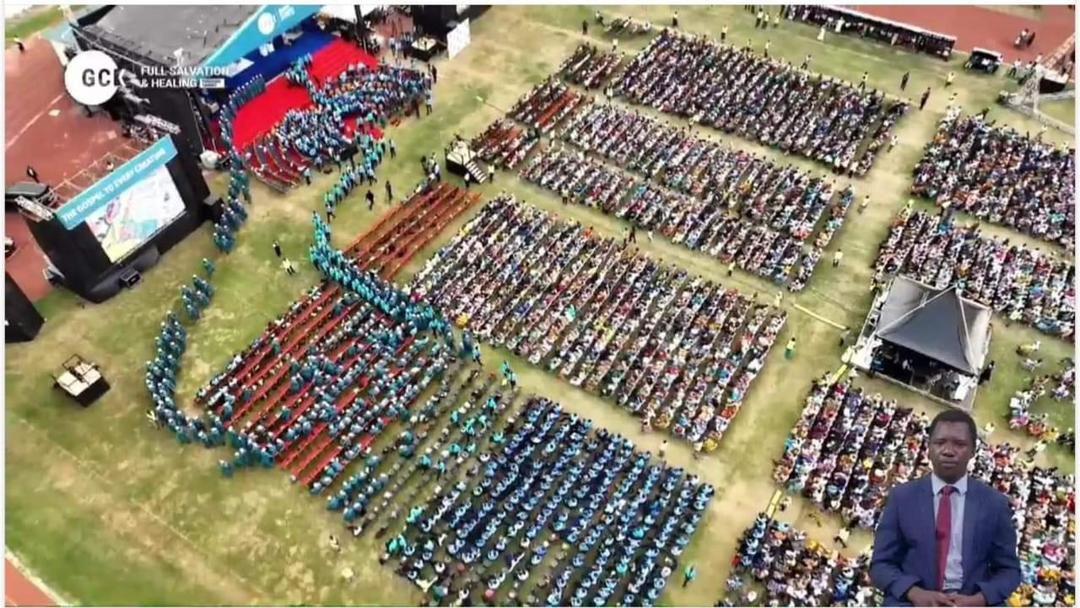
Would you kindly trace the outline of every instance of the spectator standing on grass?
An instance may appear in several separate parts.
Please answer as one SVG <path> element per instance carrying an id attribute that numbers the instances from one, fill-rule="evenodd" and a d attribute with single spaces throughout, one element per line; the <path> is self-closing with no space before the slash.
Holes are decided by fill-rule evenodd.
<path id="1" fill-rule="evenodd" d="M 340 545 L 338 540 L 335 535 L 331 534 L 329 536 L 329 544 L 331 548 L 334 552 L 340 552 Z"/>
<path id="2" fill-rule="evenodd" d="M 674 9 L 672 19 L 672 27 L 674 28 L 678 28 L 679 24 L 678 11 Z"/>
<path id="3" fill-rule="evenodd" d="M 684 573 L 684 577 L 683 588 L 687 587 L 687 585 L 695 579 L 697 575 L 696 567 L 692 563 L 685 568 Z"/>
<path id="4" fill-rule="evenodd" d="M 846 347 L 849 342 L 851 338 L 852 333 L 849 327 L 844 327 L 841 333 L 840 337 L 839 346 L 842 348 Z"/>
<path id="5" fill-rule="evenodd" d="M 793 336 L 789 341 L 786 346 L 785 351 L 785 358 L 789 360 L 794 359 L 796 352 L 796 338 Z"/>
<path id="6" fill-rule="evenodd" d="M 393 199 L 393 189 L 392 184 L 388 178 L 385 183 L 385 187 L 387 199 L 387 203 L 392 203 Z"/>
<path id="7" fill-rule="evenodd" d="M 843 253 L 841 249 L 838 249 L 833 255 L 832 262 L 832 266 L 835 268 L 839 266 L 843 258 Z"/>
<path id="8" fill-rule="evenodd" d="M 583 19 L 582 24 L 582 35 L 587 37 L 588 33 L 588 25 L 587 20 Z"/>
<path id="9" fill-rule="evenodd" d="M 803 62 L 800 67 L 801 70 L 808 70 L 812 59 L 812 55 L 808 53 L 805 57 Z"/>
<path id="10" fill-rule="evenodd" d="M 860 88 L 860 92 L 865 92 L 867 84 L 868 78 L 868 72 L 864 72 L 862 76 L 861 76 L 859 88 Z"/>
<path id="11" fill-rule="evenodd" d="M 720 35 L 720 41 L 722 45 L 726 42 L 726 38 L 728 33 L 728 25 L 725 24 L 722 28 Z"/>
<path id="12" fill-rule="evenodd" d="M 931 91 L 931 89 L 929 86 L 924 92 L 921 97 L 920 102 L 919 109 L 922 110 L 924 109 L 929 98 Z"/>
<path id="13" fill-rule="evenodd" d="M 840 544 L 843 548 L 847 548 L 847 541 L 850 535 L 850 530 L 845 526 L 840 529 L 834 538 L 834 542 Z"/>
<path id="14" fill-rule="evenodd" d="M 903 74 L 900 85 L 902 91 L 906 90 L 907 85 L 910 77 L 910 72 L 908 71 Z"/>
<path id="15" fill-rule="evenodd" d="M 669 443 L 667 439 L 664 439 L 661 443 L 658 450 L 658 456 L 661 460 L 665 457 L 667 448 Z"/>
<path id="16" fill-rule="evenodd" d="M 949 71 L 946 76 L 945 85 L 946 88 L 951 87 L 955 78 L 955 72 Z"/>
<path id="17" fill-rule="evenodd" d="M 375 201 L 375 196 L 372 191 L 368 188 L 365 198 L 368 204 L 368 209 L 370 212 L 373 208 Z M 389 185 L 389 182 L 386 183 Z"/>
<path id="18" fill-rule="evenodd" d="M 282 250 L 280 245 L 276 239 L 272 246 L 276 257 L 281 258 L 282 256 Z"/>

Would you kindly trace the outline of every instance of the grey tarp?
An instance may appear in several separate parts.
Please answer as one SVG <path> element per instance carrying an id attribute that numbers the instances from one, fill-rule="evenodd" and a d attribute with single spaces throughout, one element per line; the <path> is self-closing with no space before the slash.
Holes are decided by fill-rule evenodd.
<path id="1" fill-rule="evenodd" d="M 982 370 L 989 347 L 991 311 L 988 307 L 962 298 L 955 288 L 938 290 L 904 277 L 896 277 L 881 308 L 876 335 L 883 340 L 911 350 L 970 375 L 978 374 Z"/>

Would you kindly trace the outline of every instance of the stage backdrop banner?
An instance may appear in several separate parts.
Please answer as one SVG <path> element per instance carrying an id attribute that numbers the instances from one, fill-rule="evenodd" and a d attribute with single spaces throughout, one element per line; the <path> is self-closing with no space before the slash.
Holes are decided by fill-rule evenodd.
<path id="1" fill-rule="evenodd" d="M 137 155 L 57 210 L 57 214 L 62 224 L 69 230 L 75 228 L 119 197 L 126 191 L 145 179 L 177 156 L 177 150 L 170 136 L 165 137 Z"/>
<path id="2" fill-rule="evenodd" d="M 455 28 L 448 33 L 447 40 L 448 55 L 451 60 L 469 45 L 471 41 L 470 21 L 466 18 Z"/>
<path id="3" fill-rule="evenodd" d="M 247 19 L 240 27 L 222 46 L 203 62 L 204 67 L 223 67 L 238 61 L 251 52 L 298 25 L 306 19 L 318 13 L 322 7 L 318 5 L 264 5 Z"/>

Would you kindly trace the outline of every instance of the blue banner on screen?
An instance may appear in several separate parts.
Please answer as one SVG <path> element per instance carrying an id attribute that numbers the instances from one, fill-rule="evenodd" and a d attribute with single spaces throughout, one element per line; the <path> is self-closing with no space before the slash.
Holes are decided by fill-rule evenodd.
<path id="1" fill-rule="evenodd" d="M 171 139 L 167 136 L 142 152 L 60 208 L 57 213 L 63 225 L 69 230 L 78 226 L 91 215 L 105 206 L 125 191 L 165 165 L 177 155 L 177 151 Z"/>
<path id="2" fill-rule="evenodd" d="M 266 5 L 261 7 L 250 17 L 243 24 L 222 46 L 203 62 L 204 67 L 223 67 L 238 61 L 249 53 L 300 24 L 300 23 L 320 11 L 321 5 Z"/>

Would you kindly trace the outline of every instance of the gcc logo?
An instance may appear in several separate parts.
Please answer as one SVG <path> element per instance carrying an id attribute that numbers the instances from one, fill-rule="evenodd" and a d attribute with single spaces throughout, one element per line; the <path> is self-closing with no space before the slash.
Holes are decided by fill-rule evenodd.
<path id="1" fill-rule="evenodd" d="M 116 63 L 108 54 L 97 50 L 92 50 L 79 53 L 68 63 L 64 76 L 65 86 L 68 92 L 77 102 L 87 105 L 99 105 L 109 100 L 118 90 L 119 71 Z"/>
<path id="2" fill-rule="evenodd" d="M 268 36 L 273 33 L 276 25 L 276 21 L 274 15 L 268 12 L 263 12 L 257 19 L 257 27 L 259 32 L 264 35 Z"/>

